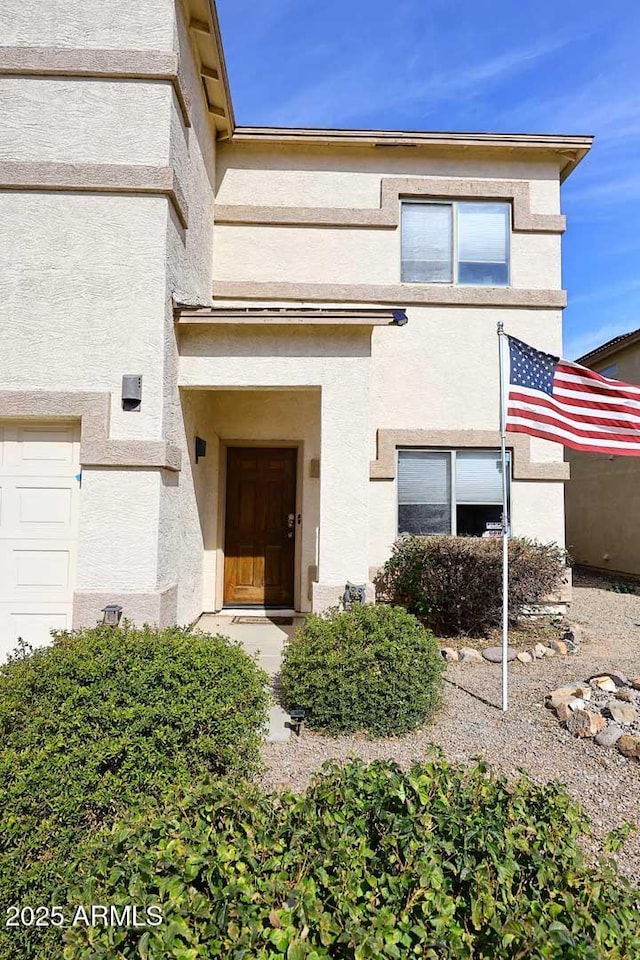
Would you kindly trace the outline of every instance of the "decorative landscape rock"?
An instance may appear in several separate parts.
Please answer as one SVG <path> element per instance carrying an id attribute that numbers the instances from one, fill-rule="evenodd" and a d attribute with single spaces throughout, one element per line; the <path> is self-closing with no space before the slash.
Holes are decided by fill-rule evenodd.
<path id="1" fill-rule="evenodd" d="M 629 684 L 629 678 L 623 673 L 619 671 L 608 671 L 607 675 L 613 680 L 617 687 L 627 687 Z"/>
<path id="2" fill-rule="evenodd" d="M 607 692 L 613 693 L 617 691 L 617 686 L 614 680 L 608 675 L 600 675 L 591 678 L 589 682 L 592 687 Z"/>
<path id="3" fill-rule="evenodd" d="M 482 656 L 491 663 L 502 663 L 502 648 L 499 646 L 485 648 L 482 652 Z M 507 654 L 507 659 L 509 662 L 516 659 L 517 653 L 516 649 L 512 647 L 508 647 Z"/>
<path id="4" fill-rule="evenodd" d="M 455 662 L 459 660 L 458 652 L 454 649 L 449 647 L 442 647 L 440 652 L 444 659 L 448 662 Z"/>
<path id="5" fill-rule="evenodd" d="M 601 714 L 588 711 L 582 709 L 578 709 L 569 716 L 566 722 L 567 729 L 572 735 L 582 738 L 593 738 L 605 727 L 605 721 Z"/>
<path id="6" fill-rule="evenodd" d="M 524 663 L 528 663 L 532 662 L 534 658 L 532 654 L 526 651 L 521 651 L 517 653 L 517 658 L 520 662 Z"/>
<path id="7" fill-rule="evenodd" d="M 620 752 L 624 757 L 640 760 L 640 694 L 633 688 L 632 683 L 621 671 L 608 670 L 591 676 L 588 681 L 568 683 L 550 692 L 545 699 L 545 706 L 554 709 L 558 719 L 574 737 L 594 738 L 598 746 L 612 748 L 621 742 Z"/>
<path id="8" fill-rule="evenodd" d="M 615 724 L 609 724 L 595 736 L 595 740 L 596 744 L 606 747 L 613 747 L 619 739 L 623 736 L 623 730 Z"/>
<path id="9" fill-rule="evenodd" d="M 549 647 L 554 650 L 555 653 L 562 655 L 566 655 L 568 651 L 568 647 L 566 643 L 562 640 L 558 640 L 552 639 L 549 644 Z"/>
<path id="10" fill-rule="evenodd" d="M 534 656 L 538 659 L 542 659 L 545 655 L 545 649 L 544 645 L 538 642 L 534 645 L 533 652 Z"/>
<path id="11" fill-rule="evenodd" d="M 633 759 L 640 760 L 640 737 L 636 737 L 631 735 L 625 734 L 618 739 L 616 744 L 619 751 L 622 754 L 626 757 Z"/>
<path id="12" fill-rule="evenodd" d="M 559 703 L 567 701 L 572 698 L 581 698 L 583 701 L 591 699 L 591 690 L 583 685 L 575 684 L 561 687 L 553 691 L 547 698 L 547 705 L 555 708 Z"/>
<path id="13" fill-rule="evenodd" d="M 632 703 L 636 701 L 636 692 L 632 688 L 624 686 L 617 689 L 616 695 L 616 699 L 620 700 L 625 702 Z"/>
<path id="14" fill-rule="evenodd" d="M 575 624 L 567 622 L 563 626 L 561 639 L 567 646 L 569 652 L 576 652 L 582 639 L 582 629 Z"/>
<path id="15" fill-rule="evenodd" d="M 545 646 L 544 649 L 544 655 L 548 657 L 556 655 L 556 651 L 551 647 L 549 646 Z"/>
<path id="16" fill-rule="evenodd" d="M 639 676 L 629 680 L 629 684 L 628 685 L 635 690 L 640 690 L 640 676 Z"/>
<path id="17" fill-rule="evenodd" d="M 459 657 L 460 661 L 464 662 L 481 663 L 483 659 L 481 653 L 476 649 L 468 647 L 462 647 L 459 652 Z"/>
<path id="18" fill-rule="evenodd" d="M 633 704 L 623 702 L 618 700 L 615 700 L 609 704 L 608 709 L 613 719 L 619 724 L 628 725 L 632 724 L 637 718 L 637 711 Z"/>

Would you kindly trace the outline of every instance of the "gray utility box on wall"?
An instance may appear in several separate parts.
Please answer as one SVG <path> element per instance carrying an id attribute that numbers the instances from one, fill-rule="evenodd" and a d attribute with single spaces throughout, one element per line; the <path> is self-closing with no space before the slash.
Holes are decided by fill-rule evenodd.
<path id="1" fill-rule="evenodd" d="M 142 375 L 123 375 L 122 382 L 122 408 L 126 411 L 135 412 L 140 411 L 142 395 Z"/>

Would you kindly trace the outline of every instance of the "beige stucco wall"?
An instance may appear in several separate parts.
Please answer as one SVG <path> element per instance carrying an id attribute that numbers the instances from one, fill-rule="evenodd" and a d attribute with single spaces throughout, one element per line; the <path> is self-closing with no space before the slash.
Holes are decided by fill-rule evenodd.
<path id="1" fill-rule="evenodd" d="M 497 150 L 474 150 L 472 159 L 465 150 L 451 151 L 395 147 L 391 149 L 366 147 L 294 145 L 288 142 L 287 146 L 243 143 L 220 145 L 217 173 L 217 201 L 221 204 L 261 203 L 267 206 L 352 207 L 378 208 L 380 200 L 380 180 L 382 176 L 430 176 L 522 180 L 530 185 L 533 212 L 556 214 L 560 212 L 560 191 L 557 162 L 551 159 L 541 161 L 532 157 L 521 160 Z"/>
<path id="2" fill-rule="evenodd" d="M 367 328 L 319 328 L 300 326 L 294 329 L 274 327 L 187 328 L 180 340 L 180 384 L 186 391 L 210 387 L 234 389 L 312 388 L 320 393 L 320 513 L 322 523 L 317 550 L 321 585 L 335 603 L 347 577 L 362 583 L 367 580 L 369 563 L 367 540 L 369 482 L 368 473 L 370 455 L 369 394 L 371 335 Z M 305 544 L 302 574 L 306 575 L 305 562 L 313 563 L 310 539 L 315 523 L 314 510 L 304 516 Z M 257 415 L 261 405 L 257 400 L 255 432 L 269 431 L 268 424 Z M 279 415 L 274 400 L 271 410 L 277 423 L 287 424 L 283 409 Z M 290 414 L 289 434 L 299 432 L 294 415 Z M 246 421 L 237 425 L 243 429 L 242 439 L 246 434 Z"/>
<path id="3" fill-rule="evenodd" d="M 567 450 L 572 476 L 567 486 L 566 501 L 567 546 L 576 563 L 611 572 L 640 577 L 640 457 L 619 457 Z M 615 363 L 618 369 L 613 377 L 631 383 L 640 383 L 640 343 L 619 350 L 592 365 L 598 371 Z"/>
<path id="4" fill-rule="evenodd" d="M 502 319 L 507 332 L 550 352 L 560 352 L 562 312 L 558 309 L 421 306 L 407 306 L 408 326 L 375 328 L 372 333 L 367 439 L 370 459 L 375 458 L 377 430 L 497 431 L 499 391 L 496 322 Z M 559 188 L 557 164 L 530 160 L 510 162 L 489 152 L 471 157 L 400 150 L 253 147 L 222 145 L 219 150 L 217 203 L 231 205 L 376 209 L 380 206 L 382 176 L 523 180 L 528 185 L 532 213 L 559 214 Z M 332 283 L 366 285 L 400 284 L 400 229 L 396 228 L 219 223 L 215 229 L 214 276 L 216 281 Z M 519 480 L 512 484 L 513 533 L 564 544 L 564 485 L 561 481 Z M 512 286 L 531 289 L 560 289 L 560 234 L 512 232 L 511 245 Z M 375 568 L 385 561 L 397 532 L 397 480 L 371 480 L 367 485 L 367 550 L 369 567 Z M 534 438 L 531 442 L 532 459 L 544 465 L 563 461 L 561 446 Z M 192 378 L 197 361 L 185 356 L 181 363 L 182 378 Z M 260 359 L 250 360 L 248 377 L 265 375 Z M 362 537 L 355 518 L 350 518 L 352 536 Z M 334 331 L 317 333 L 330 346 Z M 343 563 L 341 576 L 357 579 Z M 323 515 L 322 524 L 335 524 L 333 515 Z M 401 290 L 397 305 L 403 306 Z"/>
<path id="5" fill-rule="evenodd" d="M 108 4 L 99 0 L 86 0 L 82 3 L 72 3 L 67 0 L 48 0 L 47 4 L 38 0 L 4 0 L 0 8 L 0 34 L 3 44 L 9 46 L 56 46 L 70 48 L 159 50 L 170 49 L 173 35 L 173 0 L 139 0 L 135 4 L 125 0 L 109 0 Z"/>
<path id="6" fill-rule="evenodd" d="M 130 597 L 123 605 L 134 619 L 155 613 L 166 620 L 189 621 L 200 613 L 202 548 L 177 379 L 177 354 L 173 321 L 173 301 L 208 302 L 211 289 L 213 180 L 215 159 L 213 135 L 180 4 L 165 0 L 70 3 L 8 0 L 0 11 L 0 31 L 5 45 L 50 50 L 110 50 L 116 63 L 119 54 L 138 50 L 181 55 L 181 84 L 189 99 L 189 128 L 170 80 L 100 80 L 83 77 L 0 77 L 0 158 L 28 177 L 46 173 L 49 163 L 62 164 L 72 182 L 75 168 L 89 177 L 107 163 L 113 179 L 131 193 L 0 190 L 0 297 L 2 302 L 0 388 L 28 394 L 29 390 L 106 392 L 110 397 L 107 438 L 135 442 L 168 441 L 183 450 L 184 473 L 134 466 L 84 467 L 81 493 L 77 623 L 94 620 L 99 596 Z M 186 230 L 167 196 L 138 193 L 130 178 L 138 167 L 173 169 L 189 215 Z M 143 399 L 140 413 L 125 413 L 121 406 L 121 380 L 124 373 L 143 374 Z"/>

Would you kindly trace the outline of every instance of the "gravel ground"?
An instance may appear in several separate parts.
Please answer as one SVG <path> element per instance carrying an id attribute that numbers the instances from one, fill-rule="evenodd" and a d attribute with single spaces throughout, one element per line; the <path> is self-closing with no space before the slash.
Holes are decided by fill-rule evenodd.
<path id="1" fill-rule="evenodd" d="M 500 709 L 500 665 L 449 664 L 446 675 L 445 703 L 430 727 L 401 739 L 369 740 L 360 736 L 326 737 L 307 732 L 299 739 L 293 736 L 287 743 L 266 743 L 263 754 L 266 767 L 263 779 L 265 787 L 304 789 L 311 775 L 329 758 L 343 760 L 353 755 L 367 760 L 390 758 L 404 765 L 424 757 L 430 744 L 439 744 L 450 759 L 463 762 L 482 755 L 499 771 L 510 775 L 521 768 L 537 781 L 561 780 L 591 816 L 596 839 L 628 820 L 637 827 L 617 856 L 620 871 L 640 882 L 640 763 L 623 758 L 615 748 L 599 748 L 593 741 L 575 739 L 561 727 L 553 711 L 544 708 L 544 695 L 558 687 L 608 669 L 618 669 L 630 676 L 640 675 L 640 596 L 614 593 L 583 578 L 575 588 L 570 618 L 584 628 L 585 637 L 576 654 L 539 660 L 531 664 L 513 663 L 510 667 L 510 710 L 505 716 Z M 599 846 L 598 839 L 584 843 L 588 851 L 595 852 Z"/>

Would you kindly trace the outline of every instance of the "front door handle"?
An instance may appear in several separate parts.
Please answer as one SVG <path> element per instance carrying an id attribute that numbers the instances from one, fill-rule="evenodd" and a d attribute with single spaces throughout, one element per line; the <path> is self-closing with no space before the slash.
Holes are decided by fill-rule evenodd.
<path id="1" fill-rule="evenodd" d="M 288 531 L 287 535 L 288 539 L 292 539 L 294 535 L 295 516 L 293 513 L 289 513 L 287 519 L 287 523 Z"/>

